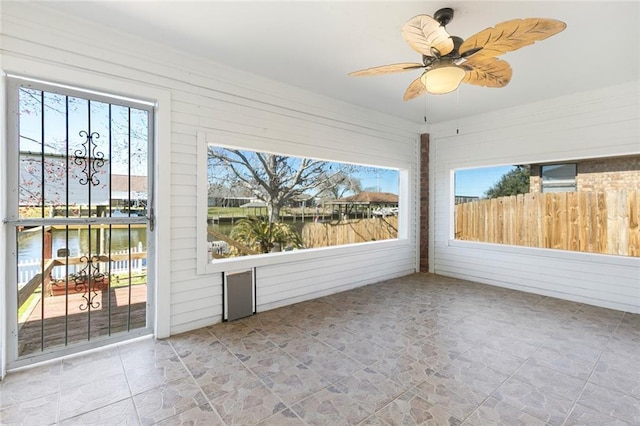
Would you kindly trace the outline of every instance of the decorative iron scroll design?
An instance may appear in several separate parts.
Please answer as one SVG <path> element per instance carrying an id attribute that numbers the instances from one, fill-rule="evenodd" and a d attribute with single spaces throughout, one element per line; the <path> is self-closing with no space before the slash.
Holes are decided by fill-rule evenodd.
<path id="1" fill-rule="evenodd" d="M 100 258 L 97 256 L 88 257 L 83 255 L 80 259 L 80 263 L 86 263 L 86 266 L 78 272 L 73 279 L 76 292 L 83 292 L 82 298 L 83 297 L 87 303 L 83 303 L 79 306 L 80 310 L 86 310 L 90 307 L 96 309 L 100 307 L 100 303 L 96 300 L 94 300 L 98 294 L 96 290 L 105 288 L 107 281 L 106 275 L 100 272 Z"/>
<path id="2" fill-rule="evenodd" d="M 99 139 L 100 135 L 96 132 L 89 133 L 83 130 L 79 132 L 79 136 L 86 137 L 86 141 L 82 144 L 82 148 L 75 150 L 73 162 L 77 165 L 83 167 L 82 173 L 84 174 L 84 177 L 80 178 L 79 182 L 82 186 L 91 183 L 92 186 L 96 186 L 100 184 L 100 181 L 96 175 L 100 168 L 104 166 L 104 153 L 97 150 L 97 144 L 94 139 Z"/>

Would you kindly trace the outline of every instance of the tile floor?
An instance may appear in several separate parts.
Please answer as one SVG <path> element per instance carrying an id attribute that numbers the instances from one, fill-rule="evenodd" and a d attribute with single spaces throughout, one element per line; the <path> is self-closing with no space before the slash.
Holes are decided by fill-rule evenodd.
<path id="1" fill-rule="evenodd" d="M 412 425 L 640 425 L 640 316 L 432 275 L 417 274 L 255 315 L 245 319 L 201 329 L 162 341 L 143 340 L 9 374 L 0 386 L 0 424 L 128 424 L 277 425 L 314 424 Z"/>

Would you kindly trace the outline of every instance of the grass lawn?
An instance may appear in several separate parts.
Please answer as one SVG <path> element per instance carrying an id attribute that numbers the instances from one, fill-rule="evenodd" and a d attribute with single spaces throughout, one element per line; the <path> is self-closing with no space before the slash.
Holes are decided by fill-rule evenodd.
<path id="1" fill-rule="evenodd" d="M 229 207 L 208 207 L 208 217 L 218 216 L 231 217 L 262 216 L 267 216 L 267 208 L 256 208 L 258 209 L 251 208 Z M 322 209 L 315 210 L 317 209 L 314 207 L 307 207 L 303 209 L 299 207 L 294 208 L 286 207 L 281 210 L 281 215 L 294 215 L 301 216 L 304 210 L 304 215 L 314 215 L 317 210 L 319 214 L 322 214 Z M 331 214 L 331 209 L 327 207 L 325 214 Z"/>
<path id="2" fill-rule="evenodd" d="M 250 214 L 253 215 L 253 208 L 228 207 L 208 207 L 208 217 L 217 216 L 233 216 L 235 217 L 246 216 Z M 262 209 L 262 210 L 266 212 L 266 209 Z"/>
<path id="3" fill-rule="evenodd" d="M 129 278 L 128 274 L 112 274 L 110 281 L 110 288 L 124 287 L 129 285 Z M 138 285 L 147 283 L 147 273 L 131 273 L 131 285 Z"/>

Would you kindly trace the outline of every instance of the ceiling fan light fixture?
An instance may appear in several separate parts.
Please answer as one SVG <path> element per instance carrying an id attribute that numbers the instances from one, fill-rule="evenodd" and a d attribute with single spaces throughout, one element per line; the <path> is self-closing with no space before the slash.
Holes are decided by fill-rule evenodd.
<path id="1" fill-rule="evenodd" d="M 420 79 L 429 93 L 434 94 L 444 94 L 449 93 L 457 89 L 464 78 L 466 74 L 465 70 L 452 64 L 448 64 L 430 69 L 423 74 Z"/>
<path id="2" fill-rule="evenodd" d="M 455 91 L 462 82 L 478 86 L 491 87 L 505 87 L 512 78 L 512 69 L 508 63 L 496 56 L 519 49 L 557 34 L 567 28 L 565 23 L 554 19 L 538 18 L 513 19 L 485 29 L 465 39 L 450 35 L 444 27 L 453 19 L 454 11 L 450 8 L 444 8 L 437 11 L 433 17 L 426 15 L 418 15 L 410 19 L 402 28 L 402 35 L 411 48 L 421 55 L 423 63 L 401 63 L 379 66 L 349 73 L 350 76 L 367 76 L 387 74 L 418 69 L 423 69 L 422 75 L 411 82 L 404 93 L 403 100 L 407 101 L 424 94 L 445 94 Z"/>

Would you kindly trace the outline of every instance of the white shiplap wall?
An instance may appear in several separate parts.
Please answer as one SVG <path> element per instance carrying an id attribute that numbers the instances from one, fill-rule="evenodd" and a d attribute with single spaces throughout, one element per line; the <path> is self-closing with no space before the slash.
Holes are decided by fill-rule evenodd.
<path id="1" fill-rule="evenodd" d="M 259 290 L 257 307 L 262 310 L 414 272 L 417 262 L 415 213 L 416 209 L 416 179 L 419 125 L 340 102 L 177 52 L 152 42 L 92 25 L 92 31 L 87 31 L 86 23 L 76 21 L 40 5 L 8 1 L 2 5 L 2 66 L 4 71 L 125 94 L 128 84 L 168 93 L 170 100 L 170 133 L 160 151 L 166 150 L 168 170 L 158 171 L 166 180 L 165 190 L 169 192 L 167 220 L 158 223 L 159 231 L 167 234 L 166 241 L 159 243 L 159 250 L 167 255 L 167 276 L 159 276 L 160 290 L 166 292 L 166 308 L 160 307 L 159 320 L 169 319 L 166 334 L 173 334 L 218 322 L 221 318 L 221 274 L 198 274 L 196 245 L 197 175 L 198 154 L 197 133 L 201 131 L 223 144 L 301 155 L 312 155 L 320 158 L 401 168 L 407 170 L 409 185 L 404 200 L 407 210 L 405 239 L 290 255 L 275 255 L 267 261 L 262 260 L 257 273 Z M 115 87 L 102 87 L 106 77 L 116 82 Z M 82 74 L 82 79 L 69 78 Z"/>
<path id="2" fill-rule="evenodd" d="M 433 195 L 431 209 L 431 266 L 435 273 L 632 312 L 640 313 L 640 258 L 601 255 L 458 241 L 453 240 L 453 197 L 452 174 L 454 169 L 532 163 L 640 153 L 640 104 L 639 81 L 626 84 L 527 105 L 517 108 L 459 120 L 460 135 L 456 134 L 456 123 L 451 122 L 434 125 L 431 130 L 431 190 Z"/>

